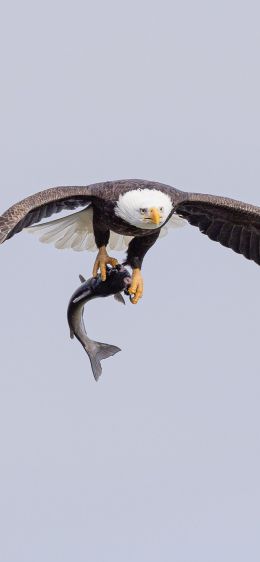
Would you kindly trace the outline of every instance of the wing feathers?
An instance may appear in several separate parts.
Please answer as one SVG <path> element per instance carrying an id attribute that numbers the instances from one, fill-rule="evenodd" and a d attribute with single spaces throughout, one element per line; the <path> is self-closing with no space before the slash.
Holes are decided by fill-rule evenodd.
<path id="1" fill-rule="evenodd" d="M 60 187 L 52 188 L 39 192 L 20 201 L 8 209 L 0 218 L 0 243 L 2 243 L 23 229 L 39 221 L 63 210 L 73 210 L 78 207 L 84 207 L 94 199 L 104 193 L 104 184 L 97 184 L 90 186 Z"/>
<path id="2" fill-rule="evenodd" d="M 177 228 L 185 226 L 187 223 L 188 222 L 176 214 L 174 213 L 170 218 L 166 224 L 161 228 L 160 232 L 159 237 L 163 237 L 168 234 L 169 230 L 172 228 Z"/>
<path id="3" fill-rule="evenodd" d="M 83 210 L 61 218 L 28 228 L 26 228 L 27 232 L 34 234 L 40 235 L 39 240 L 44 243 L 54 243 L 55 247 L 59 249 L 64 249 L 71 248 L 76 251 L 91 250 L 96 250 L 96 247 L 93 232 L 93 227 L 92 223 L 93 219 L 93 212 L 92 205 Z"/>
<path id="4" fill-rule="evenodd" d="M 30 233 L 40 235 L 39 240 L 44 243 L 53 243 L 57 249 L 72 249 L 76 251 L 82 251 L 86 250 L 97 251 L 93 231 L 93 210 L 90 205 L 88 208 L 65 217 L 27 228 L 25 230 Z M 127 248 L 132 237 L 128 236 L 119 235 L 111 231 L 108 248 L 113 251 L 123 251 Z"/>
<path id="5" fill-rule="evenodd" d="M 185 194 L 186 199 L 177 205 L 176 210 L 182 216 L 188 220 L 190 224 L 199 227 L 200 231 L 208 236 L 211 240 L 216 241 L 226 247 L 230 248 L 237 253 L 244 255 L 247 259 L 252 260 L 260 265 L 260 208 L 227 198 L 200 194 Z"/>
<path id="6" fill-rule="evenodd" d="M 237 253 L 241 252 L 240 251 L 240 240 L 242 229 L 243 228 L 239 225 L 234 225 L 232 228 L 230 237 L 230 241 L 229 241 L 231 249 L 232 249 Z"/>

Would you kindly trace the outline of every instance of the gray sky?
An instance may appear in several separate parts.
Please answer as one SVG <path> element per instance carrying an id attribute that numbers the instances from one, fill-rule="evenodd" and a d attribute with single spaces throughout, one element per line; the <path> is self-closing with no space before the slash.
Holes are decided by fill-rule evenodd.
<path id="1" fill-rule="evenodd" d="M 112 298 L 86 307 L 86 324 L 90 337 L 122 347 L 121 353 L 103 363 L 103 376 L 96 385 L 87 359 L 78 341 L 70 341 L 66 317 L 67 302 L 78 283 L 78 273 L 90 274 L 95 254 L 56 251 L 24 233 L 0 247 L 1 271 L 0 484 L 0 562 L 123 562 L 200 562 L 259 561 L 260 474 L 259 267 L 202 236 L 194 227 L 173 231 L 150 251 L 144 264 L 145 293 L 140 305 L 121 307 Z M 257 2 L 165 2 L 138 1 L 60 2 L 47 0 L 42 4 L 26 1 L 2 4 L 0 21 L 1 63 L 1 211 L 27 195 L 49 186 L 83 184 L 110 179 L 137 177 L 166 182 L 186 190 L 223 194 L 259 205 L 260 165 L 259 7 Z"/>

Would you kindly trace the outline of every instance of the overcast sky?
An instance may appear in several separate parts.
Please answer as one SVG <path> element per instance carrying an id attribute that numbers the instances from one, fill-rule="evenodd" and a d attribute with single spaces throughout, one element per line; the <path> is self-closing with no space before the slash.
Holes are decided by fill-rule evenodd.
<path id="1" fill-rule="evenodd" d="M 112 299 L 92 302 L 85 310 L 85 321 L 90 337 L 122 347 L 122 352 L 104 362 L 102 379 L 96 384 L 86 355 L 78 342 L 70 340 L 66 317 L 67 302 L 79 283 L 78 274 L 90 275 L 95 254 L 59 251 L 22 232 L 0 248 L 1 277 L 0 480 L 0 562 L 173 562 L 245 562 L 258 562 L 260 554 L 260 437 L 259 298 L 260 268 L 203 236 L 192 226 L 172 232 L 151 250 L 144 261 L 145 294 L 139 305 L 122 307 Z M 224 195 L 260 204 L 260 151 L 259 8 L 257 2 L 156 1 L 40 2 L 17 1 L 2 4 L 0 21 L 1 63 L 1 169 L 1 213 L 19 199 L 49 186 L 86 184 L 103 180 L 136 177 L 161 181 L 185 190 Z"/>

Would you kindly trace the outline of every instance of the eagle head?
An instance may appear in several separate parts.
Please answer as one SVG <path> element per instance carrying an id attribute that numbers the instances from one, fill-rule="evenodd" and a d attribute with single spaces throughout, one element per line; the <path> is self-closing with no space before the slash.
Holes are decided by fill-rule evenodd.
<path id="1" fill-rule="evenodd" d="M 143 188 L 145 189 L 140 189 L 132 190 L 120 195 L 115 208 L 115 214 L 128 223 L 142 229 L 151 229 L 160 228 L 165 222 L 173 210 L 171 199 L 168 195 L 159 190 L 155 189 Z"/>

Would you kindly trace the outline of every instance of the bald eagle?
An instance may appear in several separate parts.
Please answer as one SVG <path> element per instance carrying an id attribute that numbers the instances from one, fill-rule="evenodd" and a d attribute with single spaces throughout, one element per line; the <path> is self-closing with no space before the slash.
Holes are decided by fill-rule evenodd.
<path id="1" fill-rule="evenodd" d="M 98 253 L 92 270 L 95 277 L 100 269 L 102 280 L 106 279 L 106 264 L 116 265 L 117 260 L 107 254 L 107 246 L 112 250 L 120 250 L 127 246 L 127 255 L 124 263 L 132 268 L 132 281 L 129 291 L 132 296 L 132 302 L 136 305 L 143 293 L 143 281 L 141 273 L 142 262 L 146 253 L 161 235 L 165 233 L 169 227 L 180 226 L 187 222 L 197 227 L 212 240 L 216 241 L 260 265 L 260 208 L 255 206 L 219 196 L 184 192 L 168 185 L 146 180 L 131 179 L 98 183 L 87 186 L 57 187 L 44 190 L 26 198 L 9 208 L 0 218 L 0 244 L 24 229 L 40 234 L 40 241 L 48 243 L 53 242 L 58 249 L 70 248 L 78 251 L 98 248 Z M 46 222 L 32 226 L 55 213 L 66 210 L 73 210 L 83 206 L 83 210 L 50 222 Z"/>

